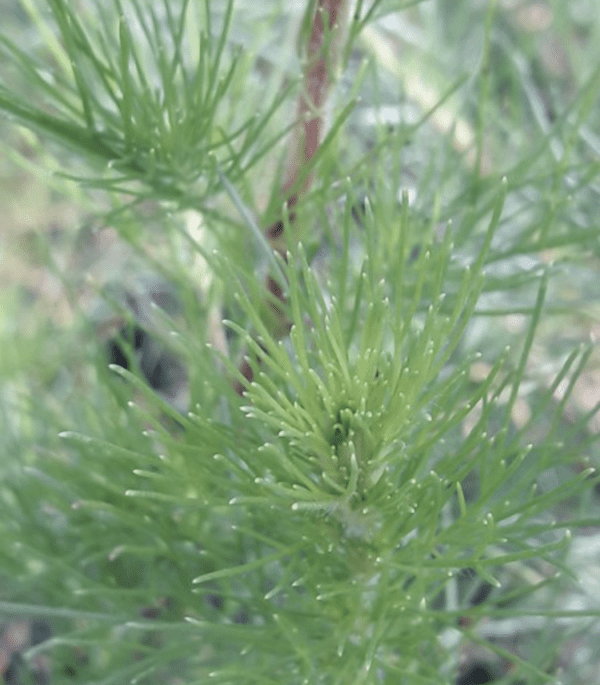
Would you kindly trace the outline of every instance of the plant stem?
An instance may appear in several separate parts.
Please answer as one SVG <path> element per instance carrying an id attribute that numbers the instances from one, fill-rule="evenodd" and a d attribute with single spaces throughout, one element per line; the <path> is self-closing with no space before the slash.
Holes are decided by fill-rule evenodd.
<path id="1" fill-rule="evenodd" d="M 298 203 L 300 196 L 306 193 L 315 178 L 308 165 L 318 149 L 324 127 L 323 108 L 334 80 L 341 52 L 349 0 L 318 0 L 313 14 L 308 38 L 303 78 L 303 86 L 298 105 L 298 122 L 291 142 L 287 169 L 281 193 L 284 199 L 284 211 L 291 209 Z M 277 330 L 288 332 L 289 328 L 285 315 L 272 301 L 273 297 L 285 303 L 283 284 L 268 275 L 265 285 L 269 294 L 268 303 L 278 319 Z M 269 226 L 265 233 L 270 245 L 286 259 L 287 252 L 283 238 L 284 221 L 282 216 Z M 240 366 L 240 371 L 249 383 L 253 380 L 253 371 L 246 356 Z M 236 393 L 243 394 L 245 388 L 241 382 L 235 382 Z M 287 217 L 290 224 L 295 221 L 296 215 L 292 210 Z"/>

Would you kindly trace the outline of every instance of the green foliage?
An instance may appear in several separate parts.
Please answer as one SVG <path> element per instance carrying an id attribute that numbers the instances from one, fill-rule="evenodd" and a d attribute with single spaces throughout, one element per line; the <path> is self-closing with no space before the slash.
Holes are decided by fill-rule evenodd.
<path id="1" fill-rule="evenodd" d="M 351 65 L 353 48 L 365 59 L 350 87 L 336 96 L 328 134 L 309 166 L 317 182 L 283 219 L 286 259 L 273 252 L 259 230 L 280 213 L 281 147 L 301 85 L 297 62 L 265 66 L 248 48 L 245 2 L 49 2 L 46 9 L 29 0 L 22 3 L 43 41 L 30 52 L 5 35 L 0 44 L 6 83 L 0 86 L 0 109 L 56 146 L 64 177 L 83 184 L 102 221 L 116 229 L 141 262 L 175 285 L 182 307 L 178 315 L 151 305 L 146 329 L 187 368 L 188 397 L 185 410 L 154 390 L 134 362 L 136 341 L 121 334 L 128 365 L 108 364 L 89 311 L 77 301 L 77 286 L 62 274 L 74 302 L 76 327 L 15 338 L 2 329 L 2 343 L 12 347 L 2 399 L 0 514 L 0 614 L 48 620 L 54 636 L 24 653 L 31 664 L 40 653 L 51 655 L 53 682 L 128 683 L 447 683 L 456 678 L 461 643 L 478 643 L 513 665 L 504 682 L 557 683 L 555 618 L 597 616 L 598 609 L 569 612 L 547 590 L 572 575 L 565 557 L 573 529 L 597 524 L 596 509 L 585 510 L 598 445 L 588 427 L 597 407 L 566 421 L 565 409 L 594 350 L 562 341 L 543 378 L 534 362 L 552 321 L 575 309 L 564 282 L 588 283 L 598 263 L 598 231 L 590 212 L 600 168 L 583 136 L 598 114 L 599 65 L 590 71 L 548 128 L 531 127 L 527 149 L 520 138 L 532 121 L 518 110 L 499 117 L 498 93 L 529 85 L 494 55 L 511 36 L 493 2 L 477 20 L 481 68 L 472 82 L 450 69 L 435 104 L 410 124 L 360 126 L 359 92 L 368 105 L 390 95 L 384 64 L 360 45 L 362 31 L 400 12 L 428 12 L 414 2 L 359 2 L 342 51 Z M 477 632 L 481 622 L 531 616 L 546 621 L 533 646 L 514 650 Z M 435 116 L 460 96 L 472 124 L 472 160 L 435 129 Z M 255 49 L 286 12 L 273 4 L 269 22 L 250 39 Z M 98 285 L 95 293 L 132 326 L 118 297 Z M 447 23 L 448 41 L 475 40 L 467 26 Z M 514 337 L 499 323 L 508 315 L 522 316 L 523 330 Z M 268 299 L 263 277 L 277 278 L 286 297 Z M 487 147 L 507 154 L 485 174 Z M 418 171 L 418 197 L 397 191 Z M 482 580 L 492 591 L 481 605 L 471 601 Z M 41 349 L 49 361 L 44 375 L 35 374 L 35 359 Z M 244 354 L 253 371 L 252 383 L 238 370 Z M 194 232 L 184 214 L 192 207 L 201 230 Z M 310 28 L 312 2 L 307 4 L 300 35 Z M 433 81 L 441 65 L 428 54 Z M 526 399 L 530 412 L 518 421 L 518 408 Z M 487 365 L 482 379 L 472 372 L 477 363 Z"/>

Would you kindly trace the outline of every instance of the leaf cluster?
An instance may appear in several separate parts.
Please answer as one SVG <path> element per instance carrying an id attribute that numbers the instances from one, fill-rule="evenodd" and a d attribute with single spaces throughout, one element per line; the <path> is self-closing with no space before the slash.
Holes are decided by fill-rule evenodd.
<path id="1" fill-rule="evenodd" d="M 590 345 L 567 351 L 543 383 L 535 382 L 535 348 L 549 315 L 564 310 L 561 278 L 595 251 L 590 217 L 573 232 L 574 208 L 583 215 L 598 168 L 573 141 L 589 114 L 600 70 L 595 71 L 570 104 L 514 163 L 482 176 L 485 121 L 475 118 L 475 168 L 446 144 L 434 163 L 422 165 L 417 201 L 397 192 L 411 163 L 406 140 L 427 151 L 436 112 L 465 82 L 461 77 L 415 124 L 393 128 L 376 126 L 375 142 L 363 147 L 352 133 L 358 105 L 343 103 L 309 170 L 321 180 L 283 220 L 286 258 L 275 255 L 258 236 L 252 192 L 263 183 L 258 162 L 276 147 L 286 128 L 278 117 L 296 85 L 279 89 L 254 116 L 235 93 L 252 70 L 229 41 L 236 3 L 81 3 L 51 0 L 47 16 L 34 3 L 23 3 L 47 41 L 40 55 L 28 55 L 6 36 L 0 44 L 38 100 L 25 99 L 16 87 L 0 86 L 0 107 L 18 122 L 75 150 L 90 171 L 87 184 L 113 193 L 106 214 L 143 255 L 148 229 L 128 234 L 138 206 L 121 212 L 119 194 L 154 200 L 166 245 L 147 259 L 182 290 L 183 314 L 179 320 L 153 310 L 162 325 L 144 331 L 175 351 L 188 370 L 189 406 L 182 412 L 156 393 L 133 362 L 135 343 L 124 344 L 127 364 L 109 366 L 93 342 L 70 360 L 71 395 L 61 404 L 54 388 L 42 402 L 37 385 L 15 373 L 2 405 L 3 479 L 0 488 L 0 614 L 48 620 L 54 636 L 26 653 L 28 661 L 48 652 L 59 678 L 68 673 L 79 682 L 352 683 L 448 683 L 456 673 L 459 643 L 476 642 L 512 663 L 516 679 L 545 684 L 553 672 L 554 638 L 527 655 L 481 637 L 478 627 L 511 617 L 564 618 L 544 593 L 559 576 L 573 575 L 564 561 L 572 529 L 597 523 L 589 515 L 560 515 L 564 503 L 588 490 L 597 438 L 586 430 L 598 407 L 566 424 L 565 409 L 594 351 Z M 484 22 L 481 79 L 466 90 L 482 111 L 491 106 L 492 6 Z M 346 52 L 370 23 L 419 3 L 358 3 Z M 380 65 L 372 60 L 357 77 L 356 91 L 380 84 Z M 507 313 L 524 317 L 523 334 L 513 341 L 498 324 Z M 201 210 L 199 221 L 209 236 L 193 233 L 177 213 L 190 206 Z M 279 277 L 284 298 L 269 298 L 264 294 L 263 274 Z M 217 310 L 228 349 L 216 345 L 209 318 Z M 199 288 L 192 273 L 200 262 L 209 287 Z M 552 142 L 564 135 L 566 155 L 556 160 Z M 213 198 L 225 189 L 239 216 Z M 237 369 L 244 354 L 253 372 L 252 383 Z M 517 409 L 526 397 L 532 411 L 518 422 Z M 489 595 L 482 605 L 473 599 L 483 586 Z M 472 373 L 477 364 L 487 364 L 483 378 Z M 255 242 L 257 258 L 245 249 Z"/>

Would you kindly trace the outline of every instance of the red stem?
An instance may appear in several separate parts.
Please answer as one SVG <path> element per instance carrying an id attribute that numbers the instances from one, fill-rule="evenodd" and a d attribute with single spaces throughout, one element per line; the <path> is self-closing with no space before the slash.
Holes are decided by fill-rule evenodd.
<path id="1" fill-rule="evenodd" d="M 290 147 L 290 156 L 282 192 L 288 211 L 295 206 L 302 195 L 306 193 L 313 180 L 313 173 L 307 174 L 299 188 L 298 184 L 303 171 L 315 154 L 319 146 L 323 127 L 322 109 L 332 82 L 333 71 L 336 65 L 337 57 L 336 50 L 339 46 L 343 15 L 348 5 L 348 0 L 318 0 L 311 28 L 307 49 L 306 65 L 304 69 L 304 89 L 299 99 L 298 112 L 299 123 Z M 282 219 L 278 219 L 266 229 L 266 236 L 273 246 L 286 258 L 286 251 L 281 237 L 283 233 L 284 224 Z M 285 303 L 281 286 L 273 278 L 268 277 L 266 286 L 269 293 Z M 279 330 L 289 331 L 283 312 L 273 303 L 269 301 L 269 305 L 280 320 Z M 246 358 L 240 366 L 240 372 L 249 383 L 253 380 L 253 370 Z M 238 381 L 235 387 L 238 394 L 243 395 L 244 385 Z M 289 222 L 293 223 L 296 217 L 295 212 L 289 212 Z"/>

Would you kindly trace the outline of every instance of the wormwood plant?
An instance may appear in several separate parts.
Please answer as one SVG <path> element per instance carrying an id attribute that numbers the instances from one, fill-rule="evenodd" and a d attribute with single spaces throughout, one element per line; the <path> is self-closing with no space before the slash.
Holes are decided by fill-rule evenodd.
<path id="1" fill-rule="evenodd" d="M 588 427 L 597 407 L 565 421 L 566 408 L 593 353 L 592 346 L 559 345 L 542 371 L 536 361 L 548 324 L 568 308 L 563 284 L 596 268 L 598 231 L 589 210 L 597 200 L 598 161 L 587 122 L 596 114 L 600 68 L 589 71 L 545 126 L 513 113 L 512 126 L 490 132 L 495 93 L 508 87 L 538 103 L 518 65 L 498 76 L 510 31 L 494 2 L 476 17 L 477 69 L 447 84 L 417 118 L 382 121 L 390 80 L 403 78 L 402 56 L 390 57 L 394 27 L 426 15 L 432 3 L 310 0 L 299 14 L 277 3 L 195 2 L 21 1 L 30 28 L 25 40 L 3 35 L 0 105 L 51 169 L 55 186 L 81 205 L 81 226 L 112 227 L 127 250 L 173 288 L 178 307 L 148 305 L 148 316 L 98 279 L 88 282 L 55 263 L 45 240 L 46 262 L 63 281 L 75 326 L 47 329 L 38 348 L 52 368 L 40 378 L 23 339 L 4 367 L 0 614 L 45 622 L 52 636 L 22 653 L 31 670 L 50 671 L 52 683 L 443 683 L 455 682 L 469 648 L 493 656 L 503 683 L 581 682 L 560 661 L 566 618 L 596 618 L 598 609 L 561 604 L 559 592 L 577 585 L 565 559 L 572 530 L 598 525 L 589 490 L 598 447 Z M 178 399 L 161 392 L 157 360 L 167 350 L 185 370 Z M 89 300 L 96 295 L 120 322 L 109 360 Z M 490 629 L 512 619 L 538 621 L 521 642 L 501 639 Z M 158 347 L 151 375 L 138 354 L 148 338 Z M 485 170 L 490 145 L 504 149 L 502 164 Z M 522 326 L 513 336 L 499 323 L 511 314 Z M 455 128 L 439 133 L 440 121 L 454 111 Z M 375 125 L 360 124 L 375 110 Z"/>

